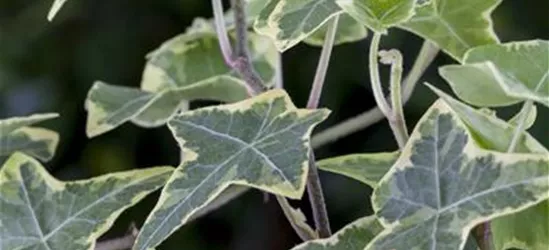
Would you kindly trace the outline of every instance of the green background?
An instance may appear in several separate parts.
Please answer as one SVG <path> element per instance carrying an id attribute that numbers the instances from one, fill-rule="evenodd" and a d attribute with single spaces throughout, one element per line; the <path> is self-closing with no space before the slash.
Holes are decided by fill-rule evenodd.
<path id="1" fill-rule="evenodd" d="M 61 140 L 56 157 L 46 167 L 59 179 L 79 179 L 120 170 L 178 163 L 178 149 L 167 128 L 144 129 L 128 124 L 91 140 L 85 137 L 85 119 L 84 102 L 88 89 L 96 79 L 119 85 L 138 86 L 145 61 L 145 55 L 167 39 L 183 32 L 195 17 L 211 17 L 210 0 L 70 0 L 51 24 L 45 19 L 52 0 L 1 0 L 0 5 L 0 118 L 42 112 L 59 112 L 62 117 L 44 124 L 60 132 Z M 169 238 L 159 249 L 251 249 L 277 250 L 288 249 L 299 242 L 273 198 L 267 199 L 260 191 L 252 191 L 219 210 L 185 226 Z M 317 131 L 375 106 L 368 80 L 367 59 L 369 38 L 359 42 L 337 46 L 334 51 L 320 105 L 334 112 Z M 549 37 L 548 0 L 517 1 L 505 0 L 493 14 L 495 29 L 502 42 Z M 369 203 L 370 189 L 352 180 L 332 174 L 321 173 L 332 225 L 334 231 L 357 218 L 372 213 Z M 286 52 L 283 57 L 285 86 L 297 105 L 304 107 L 321 49 L 301 44 Z M 350 153 L 392 151 L 397 147 L 386 121 L 316 150 L 318 159 Z M 409 69 L 421 45 L 421 39 L 403 31 L 392 29 L 382 44 L 382 48 L 398 48 L 404 53 L 405 71 Z M 122 215 L 106 238 L 121 235 L 133 220 L 140 226 L 157 199 L 157 193 Z M 435 95 L 420 84 L 404 109 L 410 129 L 435 99 Z M 530 132 L 547 147 L 549 143 L 549 111 L 539 106 L 538 120 Z M 448 86 L 437 74 L 437 66 L 454 63 L 447 55 L 439 55 L 422 79 L 449 92 Z M 498 110 L 498 115 L 508 119 L 518 110 L 519 105 Z M 302 208 L 310 219 L 310 211 L 305 197 L 304 202 L 291 203 Z M 195 107 L 212 103 L 192 103 Z M 388 72 L 385 67 L 381 75 L 386 76 Z"/>

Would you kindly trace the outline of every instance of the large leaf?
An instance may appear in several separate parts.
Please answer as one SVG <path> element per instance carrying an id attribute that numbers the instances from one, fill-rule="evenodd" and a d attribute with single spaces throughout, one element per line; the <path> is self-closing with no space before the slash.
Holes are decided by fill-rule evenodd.
<path id="1" fill-rule="evenodd" d="M 185 33 L 170 40 L 148 56 L 148 61 L 145 68 L 141 85 L 141 89 L 108 85 L 104 83 L 98 82 L 91 88 L 86 101 L 86 107 L 88 111 L 87 134 L 91 137 L 104 133 L 130 120 L 143 127 L 153 127 L 165 124 L 176 112 L 181 104 L 197 99 L 230 102 L 238 101 L 244 99 L 248 96 L 244 81 L 237 77 L 237 73 L 226 65 L 221 54 L 215 33 L 211 25 L 203 19 L 197 19 L 191 28 Z M 267 38 L 251 34 L 249 44 L 253 58 L 252 59 L 254 65 L 264 79 L 268 82 L 274 81 L 274 71 L 278 60 L 277 53 Z"/>
<path id="2" fill-rule="evenodd" d="M 416 7 L 416 14 L 407 22 L 400 25 L 401 28 L 412 32 L 434 43 L 447 53 L 457 60 L 461 61 L 466 51 L 471 48 L 482 45 L 489 44 L 498 43 L 498 39 L 494 32 L 490 15 L 493 10 L 498 6 L 501 0 L 428 0 Z"/>
<path id="3" fill-rule="evenodd" d="M 90 250 L 94 248 L 95 240 L 109 229 L 119 215 L 127 208 L 135 204 L 148 194 L 162 186 L 170 176 L 173 168 L 167 167 L 162 167 L 111 174 L 87 180 L 68 182 L 61 182 L 55 179 L 35 160 L 21 153 L 15 153 L 6 163 L 0 172 L 0 249 L 55 249 Z"/>
<path id="4" fill-rule="evenodd" d="M 514 249 L 537 250 L 545 250 L 549 244 L 549 201 L 545 201 L 535 206 L 521 212 L 495 219 L 491 223 L 491 229 L 494 245 L 496 250 Z"/>
<path id="5" fill-rule="evenodd" d="M 329 238 L 325 239 L 321 239 L 305 242 L 291 249 L 293 250 L 363 250 L 370 240 L 383 230 L 383 228 L 374 216 L 368 216 L 355 221 L 346 226 Z"/>
<path id="6" fill-rule="evenodd" d="M 338 45 L 346 43 L 355 42 L 363 39 L 367 37 L 367 30 L 365 26 L 359 23 L 354 19 L 348 15 L 342 12 L 339 16 L 337 31 L 334 40 L 334 45 Z M 326 34 L 330 23 L 326 23 L 302 41 L 305 43 L 315 46 L 323 46 Z"/>
<path id="7" fill-rule="evenodd" d="M 442 67 L 439 72 L 450 84 L 455 93 L 466 102 L 479 106 L 505 106 L 527 100 L 532 100 L 549 107 L 549 62 L 548 58 L 549 52 L 549 41 L 534 40 L 522 42 L 513 42 L 505 44 L 487 45 L 474 48 L 467 52 L 464 59 L 465 65 L 453 65 Z M 491 93 L 489 95 L 480 93 Z"/>
<path id="8" fill-rule="evenodd" d="M 372 202 L 377 215 L 386 229 L 369 244 L 368 249 L 463 249 L 470 230 L 475 225 L 484 221 L 523 210 L 549 198 L 549 155 L 529 154 L 508 154 L 485 150 L 478 146 L 457 114 L 440 99 L 427 112 L 417 125 L 401 155 L 391 170 L 383 177 L 373 195 Z"/>
<path id="9" fill-rule="evenodd" d="M 336 3 L 347 13 L 364 25 L 376 32 L 385 33 L 387 29 L 410 19 L 414 13 L 415 0 L 336 0 Z"/>
<path id="10" fill-rule="evenodd" d="M 280 52 L 282 52 L 294 46 L 318 29 L 332 17 L 339 14 L 342 10 L 336 5 L 335 0 L 271 0 L 260 13 L 254 25 L 256 32 L 267 36 L 273 39 L 276 46 Z"/>
<path id="11" fill-rule="evenodd" d="M 374 188 L 378 182 L 389 170 L 397 160 L 399 153 L 397 152 L 392 152 L 390 153 L 377 153 L 355 154 L 340 156 L 322 160 L 317 163 L 318 169 L 343 175 L 361 182 Z"/>
<path id="12" fill-rule="evenodd" d="M 46 129 L 34 127 L 28 127 L 34 124 L 58 117 L 58 114 L 51 113 L 49 114 L 40 114 L 23 117 L 17 117 L 1 120 L 0 121 L 0 167 L 10 155 L 16 152 L 22 152 L 44 161 L 50 160 L 53 156 L 59 140 L 59 136 L 56 132 Z"/>
<path id="13" fill-rule="evenodd" d="M 184 160 L 174 173 L 163 190 L 159 201 L 145 223 L 137 239 L 134 249 L 143 250 L 157 246 L 173 232 L 187 222 L 190 217 L 209 203 L 231 184 L 250 186 L 279 195 L 297 199 L 302 196 L 308 171 L 309 141 L 310 134 L 314 126 L 326 118 L 328 111 L 297 109 L 283 90 L 276 89 L 238 103 L 205 108 L 183 113 L 169 122 L 169 126 L 186 156 Z"/>

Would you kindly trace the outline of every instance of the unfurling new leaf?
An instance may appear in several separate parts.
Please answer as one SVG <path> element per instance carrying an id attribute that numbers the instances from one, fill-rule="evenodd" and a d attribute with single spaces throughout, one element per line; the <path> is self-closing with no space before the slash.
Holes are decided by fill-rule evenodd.
<path id="1" fill-rule="evenodd" d="M 126 209 L 135 204 L 151 192 L 162 186 L 169 177 L 174 168 L 168 167 L 160 167 L 116 173 L 81 181 L 67 182 L 62 182 L 55 179 L 35 160 L 21 153 L 17 153 L 8 159 L 4 167 L 0 171 L 0 236 L 0 249 L 51 249 L 92 250 L 95 244 L 96 239 L 108 230 L 112 225 L 117 217 Z"/>
<path id="2" fill-rule="evenodd" d="M 184 159 L 164 188 L 158 203 L 146 221 L 136 241 L 135 250 L 143 250 L 152 248 L 158 245 L 177 229 L 187 222 L 190 217 L 208 204 L 230 185 L 243 185 L 256 188 L 279 195 L 296 199 L 301 197 L 305 188 L 305 181 L 308 171 L 309 144 L 310 134 L 315 125 L 324 120 L 328 114 L 328 110 L 315 110 L 297 109 L 292 103 L 288 95 L 282 90 L 276 89 L 238 103 L 199 109 L 183 113 L 171 120 L 168 124 L 185 155 Z"/>

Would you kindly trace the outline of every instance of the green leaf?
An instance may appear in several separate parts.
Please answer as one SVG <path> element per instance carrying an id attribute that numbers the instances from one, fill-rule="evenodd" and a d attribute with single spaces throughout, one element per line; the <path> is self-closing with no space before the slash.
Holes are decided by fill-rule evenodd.
<path id="1" fill-rule="evenodd" d="M 353 18 L 346 14 L 340 14 L 338 24 L 337 30 L 334 42 L 334 45 L 339 45 L 341 44 L 355 42 L 363 39 L 367 37 L 367 30 L 365 26 L 356 22 Z M 302 41 L 308 44 L 315 46 L 323 46 L 325 38 L 326 33 L 330 23 L 326 23 Z"/>
<path id="2" fill-rule="evenodd" d="M 399 155 L 399 152 L 393 152 L 389 153 L 377 153 L 355 154 L 340 156 L 322 160 L 317 163 L 318 169 L 343 175 L 361 182 L 371 187 L 375 187 L 379 181 L 389 170 L 392 167 Z"/>
<path id="3" fill-rule="evenodd" d="M 428 84 L 425 84 L 430 88 L 441 98 L 444 100 L 466 125 L 477 144 L 485 149 L 495 150 L 501 152 L 506 152 L 512 140 L 513 135 L 516 127 L 500 119 L 493 115 L 487 114 L 481 110 L 476 110 L 465 104 L 460 102 L 434 87 Z M 549 152 L 546 149 L 528 133 L 524 132 L 518 142 L 515 152 L 520 153 L 538 153 L 545 154 Z"/>
<path id="4" fill-rule="evenodd" d="M 491 222 L 491 228 L 492 236 L 495 247 L 496 250 L 513 249 L 511 248 L 530 250 L 545 250 L 549 244 L 549 201 L 545 201 L 535 206 L 523 211 L 496 219 Z"/>
<path id="5" fill-rule="evenodd" d="M 482 45 L 498 43 L 499 41 L 493 30 L 492 23 L 490 16 L 493 10 L 500 4 L 501 0 L 430 0 L 416 6 L 416 14 L 408 21 L 400 25 L 400 27 L 431 41 L 455 59 L 461 61 L 466 51 L 471 48 Z"/>
<path id="6" fill-rule="evenodd" d="M 293 250 L 363 250 L 370 240 L 383 230 L 383 228 L 374 216 L 368 216 L 355 221 L 346 226 L 329 238 L 325 239 L 321 239 L 305 242 L 291 249 Z"/>
<path id="7" fill-rule="evenodd" d="M 184 34 L 170 40 L 148 56 L 148 61 L 145 68 L 141 85 L 141 89 L 109 85 L 97 81 L 89 91 L 85 106 L 88 112 L 88 116 L 86 132 L 90 138 L 106 132 L 130 120 L 137 125 L 144 127 L 154 127 L 163 125 L 175 114 L 181 105 L 193 100 L 212 100 L 226 102 L 232 102 L 245 99 L 248 95 L 245 82 L 238 77 L 236 72 L 226 66 L 218 45 L 216 35 L 211 25 L 203 19 L 197 19 L 191 28 Z M 269 82 L 274 81 L 274 73 L 278 58 L 277 52 L 272 46 L 268 39 L 257 35 L 250 34 L 250 48 L 253 56 L 252 60 L 255 67 L 263 78 Z"/>
<path id="8" fill-rule="evenodd" d="M 255 31 L 269 37 L 274 40 L 274 43 L 280 52 L 283 52 L 297 44 L 304 39 L 309 36 L 318 29 L 332 17 L 341 13 L 341 10 L 335 2 L 335 0 L 271 0 L 260 13 L 254 25 Z"/>
<path id="9" fill-rule="evenodd" d="M 58 117 L 58 114 L 51 113 L 47 114 L 38 114 L 25 117 L 17 117 L 1 120 L 0 121 L 0 167 L 10 155 L 16 152 L 22 152 L 32 156 L 40 160 L 45 161 L 50 160 L 53 156 L 59 140 L 59 136 L 56 132 L 46 129 L 34 127 L 29 127 L 33 124 Z"/>
<path id="10" fill-rule="evenodd" d="M 54 0 L 53 4 L 49 11 L 47 18 L 50 21 L 52 21 L 55 16 L 67 1 L 68 0 Z"/>
<path id="11" fill-rule="evenodd" d="M 336 0 L 336 3 L 347 13 L 361 23 L 376 32 L 386 33 L 387 29 L 410 19 L 414 13 L 415 0 Z"/>
<path id="12" fill-rule="evenodd" d="M 0 205 L 2 213 L 0 213 L 0 249 L 52 249 L 93 250 L 97 238 L 107 231 L 122 212 L 142 199 L 146 195 L 162 186 L 169 177 L 173 168 L 167 167 L 162 167 L 111 174 L 86 180 L 70 182 L 61 182 L 55 179 L 35 160 L 21 153 L 15 153 L 6 163 L 0 172 Z"/>
<path id="13" fill-rule="evenodd" d="M 373 206 L 381 222 L 387 228 L 369 244 L 368 249 L 463 249 L 470 229 L 481 222 L 523 210 L 549 198 L 549 155 L 529 154 L 506 154 L 483 149 L 478 146 L 457 114 L 440 99 L 430 108 L 417 125 L 401 155 L 391 170 L 383 177 L 373 195 L 372 200 Z"/>
<path id="14" fill-rule="evenodd" d="M 310 134 L 315 125 L 324 120 L 329 112 L 325 110 L 315 110 L 297 109 L 283 90 L 276 89 L 244 101 L 233 104 L 210 107 L 186 112 L 172 119 L 168 124 L 186 156 L 164 188 L 159 201 L 145 223 L 136 241 L 135 250 L 151 249 L 158 245 L 177 229 L 187 222 L 189 218 L 207 205 L 230 185 L 245 185 L 278 195 L 296 199 L 301 197 L 305 188 L 305 181 L 308 171 L 309 141 Z"/>
<path id="15" fill-rule="evenodd" d="M 522 106 L 524 107 L 508 121 L 508 123 L 516 127 L 519 123 L 522 115 L 524 112 L 529 112 L 526 116 L 525 124 L 524 125 L 524 129 L 526 130 L 532 127 L 534 124 L 536 120 L 537 116 L 537 108 L 534 104 L 530 109 L 525 109 L 526 106 Z"/>

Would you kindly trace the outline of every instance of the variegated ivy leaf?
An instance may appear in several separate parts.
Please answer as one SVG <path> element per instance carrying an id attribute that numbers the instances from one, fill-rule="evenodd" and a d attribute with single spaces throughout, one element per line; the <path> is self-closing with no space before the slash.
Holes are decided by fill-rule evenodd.
<path id="1" fill-rule="evenodd" d="M 305 242 L 291 249 L 293 250 L 363 250 L 370 240 L 384 229 L 374 216 L 369 216 L 357 220 L 346 226 L 329 238 L 325 239 L 321 239 Z"/>
<path id="2" fill-rule="evenodd" d="M 276 47 L 282 52 L 292 47 L 310 35 L 330 19 L 334 16 L 339 14 L 341 10 L 334 0 L 270 0 L 269 2 L 260 13 L 254 25 L 256 32 L 267 36 L 273 39 Z"/>
<path id="3" fill-rule="evenodd" d="M 535 206 L 516 213 L 497 218 L 491 221 L 491 229 L 493 242 L 497 250 L 502 250 L 511 248 L 539 250 L 545 249 L 548 243 L 547 233 L 549 232 L 549 223 L 532 223 L 532 221 L 540 222 L 545 221 L 549 221 L 549 201 L 545 201 Z M 453 109 L 468 126 L 476 141 L 480 142 L 484 149 L 500 151 L 505 152 L 512 140 L 512 136 L 515 129 L 515 125 L 506 123 L 495 116 L 486 114 L 478 111 L 452 98 L 448 95 L 437 89 L 432 86 L 428 86 L 432 89 Z M 534 153 L 547 156 L 549 151 L 531 137 L 528 133 L 524 132 L 523 139 L 519 141 L 517 148 L 519 152 L 528 153 Z"/>
<path id="4" fill-rule="evenodd" d="M 122 212 L 139 201 L 146 195 L 162 186 L 170 176 L 173 168 L 167 167 L 161 167 L 110 174 L 87 180 L 68 182 L 62 182 L 55 179 L 35 160 L 21 153 L 15 153 L 0 171 L 0 249 L 52 249 L 92 250 L 98 237 L 107 231 Z"/>
<path id="5" fill-rule="evenodd" d="M 523 106 L 520 111 L 516 114 L 510 119 L 509 119 L 508 123 L 514 126 L 518 126 L 520 120 L 521 120 L 524 113 L 527 112 L 524 124 L 524 129 L 526 130 L 532 127 L 534 124 L 536 120 L 537 116 L 537 108 L 534 104 L 531 108 L 526 108 L 528 107 L 523 105 Z"/>
<path id="6" fill-rule="evenodd" d="M 452 97 L 431 85 L 425 84 L 432 90 L 458 115 L 462 122 L 466 124 L 476 143 L 482 148 L 502 152 L 506 152 L 511 142 L 516 129 L 514 125 L 500 119 L 494 115 L 488 114 L 481 109 L 476 110 Z M 521 137 L 517 143 L 515 152 L 520 153 L 530 153 L 545 154 L 549 153 L 542 145 L 527 132 L 523 132 Z"/>
<path id="7" fill-rule="evenodd" d="M 168 124 L 186 156 L 164 188 L 159 201 L 142 228 L 134 246 L 135 250 L 151 249 L 158 245 L 177 229 L 187 222 L 191 216 L 203 208 L 230 185 L 243 185 L 291 198 L 300 198 L 303 194 L 308 167 L 309 141 L 310 134 L 315 125 L 325 119 L 328 114 L 328 110 L 313 110 L 297 109 L 283 90 L 276 89 L 238 103 L 205 108 L 186 112 L 172 119 Z"/>
<path id="8" fill-rule="evenodd" d="M 532 100 L 549 107 L 549 61 L 547 57 L 549 53 L 549 41 L 533 40 L 534 41 L 514 42 L 504 44 L 488 45 L 473 48 L 466 53 L 464 60 L 465 65 L 453 65 L 442 67 L 439 72 L 450 84 L 452 88 L 460 98 L 469 103 L 479 106 L 505 106 L 527 100 Z M 490 95 L 480 95 L 480 93 L 490 93 Z"/>
<path id="9" fill-rule="evenodd" d="M 502 0 L 429 0 L 416 6 L 416 14 L 408 21 L 400 25 L 400 27 L 431 41 L 455 59 L 461 61 L 466 51 L 471 48 L 482 45 L 498 43 L 499 41 L 493 30 L 490 14 L 499 4 Z"/>
<path id="10" fill-rule="evenodd" d="M 355 21 L 350 15 L 343 13 L 339 15 L 338 26 L 334 41 L 334 45 L 355 42 L 363 39 L 367 37 L 367 30 L 365 26 Z M 329 25 L 329 23 L 324 23 L 320 28 L 315 31 L 310 35 L 303 40 L 304 43 L 315 46 L 323 46 L 325 38 Z"/>
<path id="11" fill-rule="evenodd" d="M 336 3 L 347 13 L 364 25 L 376 32 L 386 33 L 386 30 L 391 27 L 406 21 L 411 18 L 414 13 L 415 0 L 336 0 Z"/>
<path id="12" fill-rule="evenodd" d="M 481 222 L 523 210 L 549 198 L 549 156 L 536 154 L 506 154 L 483 149 L 478 146 L 457 114 L 443 101 L 439 99 L 427 112 L 417 125 L 401 155 L 393 167 L 383 178 L 374 192 L 372 202 L 377 215 L 386 229 L 369 244 L 367 249 L 463 249 L 470 229 Z"/>
<path id="13" fill-rule="evenodd" d="M 91 88 L 86 101 L 88 116 L 86 133 L 91 137 L 104 133 L 130 120 L 141 127 L 153 127 L 163 125 L 176 113 L 180 106 L 188 101 L 199 99 L 232 102 L 244 99 L 248 96 L 244 81 L 239 78 L 236 73 L 226 65 L 222 56 L 214 30 L 208 22 L 202 19 L 197 19 L 191 28 L 185 33 L 170 40 L 148 56 L 148 61 L 145 68 L 141 85 L 141 89 L 108 85 L 99 81 Z M 274 80 L 274 72 L 278 58 L 277 52 L 266 37 L 250 34 L 250 46 L 253 64 L 263 78 L 269 83 Z"/>
<path id="14" fill-rule="evenodd" d="M 50 21 L 52 21 L 55 16 L 67 1 L 68 0 L 54 0 L 53 4 L 49 11 L 47 18 Z"/>
<path id="15" fill-rule="evenodd" d="M 389 153 L 377 153 L 355 154 L 340 156 L 322 160 L 317 163 L 318 169 L 343 175 L 361 182 L 374 188 L 378 182 L 389 170 L 393 165 L 398 157 L 399 153 L 397 152 L 393 152 Z"/>
<path id="16" fill-rule="evenodd" d="M 17 117 L 1 120 L 0 121 L 0 168 L 7 158 L 12 154 L 16 152 L 22 152 L 32 156 L 43 161 L 49 161 L 53 156 L 59 140 L 59 135 L 55 132 L 44 128 L 30 127 L 33 124 L 58 117 L 58 114 L 50 113 L 48 114 L 40 114 L 23 117 Z"/>

